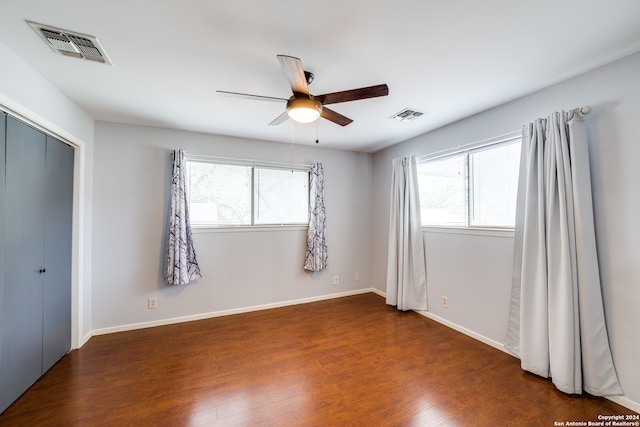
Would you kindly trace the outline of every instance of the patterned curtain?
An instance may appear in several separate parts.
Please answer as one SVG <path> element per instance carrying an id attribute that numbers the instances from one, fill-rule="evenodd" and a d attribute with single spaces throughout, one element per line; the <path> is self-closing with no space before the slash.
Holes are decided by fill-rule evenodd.
<path id="1" fill-rule="evenodd" d="M 167 283 L 171 285 L 183 285 L 202 277 L 197 261 L 193 244 L 186 197 L 186 185 L 184 155 L 184 149 L 176 149 L 173 153 L 173 167 L 171 187 L 171 198 L 169 214 L 168 247 L 165 269 L 165 278 Z"/>
<path id="2" fill-rule="evenodd" d="M 327 267 L 328 255 L 326 237 L 326 223 L 324 197 L 324 175 L 323 168 L 321 163 L 316 163 L 311 167 L 308 235 L 306 255 L 304 269 L 310 271 L 321 271 Z"/>

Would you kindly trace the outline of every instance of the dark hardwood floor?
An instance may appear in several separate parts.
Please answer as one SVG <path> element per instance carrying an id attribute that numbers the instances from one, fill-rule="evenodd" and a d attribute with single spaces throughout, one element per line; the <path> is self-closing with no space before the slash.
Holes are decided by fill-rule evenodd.
<path id="1" fill-rule="evenodd" d="M 599 415 L 630 414 L 635 413 L 610 401 L 586 395 L 570 396 L 557 391 L 549 381 L 521 371 L 517 359 L 417 314 L 396 311 L 375 293 L 174 325 L 93 337 L 82 349 L 70 352 L 0 416 L 1 426 L 314 426 L 503 426 L 554 426 L 554 422 L 597 421 Z"/>

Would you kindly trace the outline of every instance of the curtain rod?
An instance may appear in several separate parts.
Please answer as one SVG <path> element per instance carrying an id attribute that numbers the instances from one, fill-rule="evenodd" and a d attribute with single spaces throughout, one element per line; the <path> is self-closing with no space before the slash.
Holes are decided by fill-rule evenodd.
<path id="1" fill-rule="evenodd" d="M 572 118 L 575 112 L 578 112 L 582 114 L 583 115 L 585 115 L 589 114 L 592 110 L 592 108 L 591 107 L 587 105 L 587 106 L 578 107 L 571 110 L 571 117 L 569 118 Z"/>
<path id="2" fill-rule="evenodd" d="M 257 166 L 272 167 L 302 170 L 310 170 L 313 165 L 311 164 L 300 164 L 280 162 L 263 161 L 259 160 L 224 157 L 201 155 L 194 155 L 185 153 L 185 157 L 190 160 L 198 160 L 208 162 L 215 162 L 228 164 Z"/>
<path id="3" fill-rule="evenodd" d="M 591 107 L 587 105 L 588 106 L 583 106 L 575 109 L 575 110 L 579 110 L 582 114 L 589 114 L 592 110 L 592 108 Z"/>
<path id="4" fill-rule="evenodd" d="M 467 144 L 457 146 L 422 155 L 415 157 L 417 162 L 434 159 L 440 157 L 457 153 L 462 152 L 468 149 L 479 149 L 491 145 L 505 143 L 521 137 L 522 132 L 521 130 L 517 130 L 499 136 Z M 589 105 L 575 108 L 571 112 L 579 111 L 582 115 L 587 115 L 593 110 Z"/>

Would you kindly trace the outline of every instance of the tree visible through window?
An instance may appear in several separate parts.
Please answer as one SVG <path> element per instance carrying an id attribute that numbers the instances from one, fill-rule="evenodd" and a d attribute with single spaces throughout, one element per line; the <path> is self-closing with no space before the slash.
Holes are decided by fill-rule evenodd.
<path id="1" fill-rule="evenodd" d="M 417 164 L 422 220 L 423 225 L 466 226 L 468 213 L 467 202 L 467 174 L 468 168 L 466 155 L 456 155 L 436 160 Z"/>
<path id="2" fill-rule="evenodd" d="M 308 220 L 309 171 L 258 167 L 243 165 L 237 165 L 187 160 L 187 179 L 190 219 L 192 226 L 238 226 L 261 225 L 305 224 Z"/>

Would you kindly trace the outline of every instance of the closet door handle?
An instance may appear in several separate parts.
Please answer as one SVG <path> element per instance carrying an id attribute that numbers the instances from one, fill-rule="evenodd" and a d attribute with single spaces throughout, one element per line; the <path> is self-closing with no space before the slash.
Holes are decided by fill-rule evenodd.
<path id="1" fill-rule="evenodd" d="M 46 268 L 43 268 L 39 270 L 39 273 L 42 274 L 46 272 Z"/>

